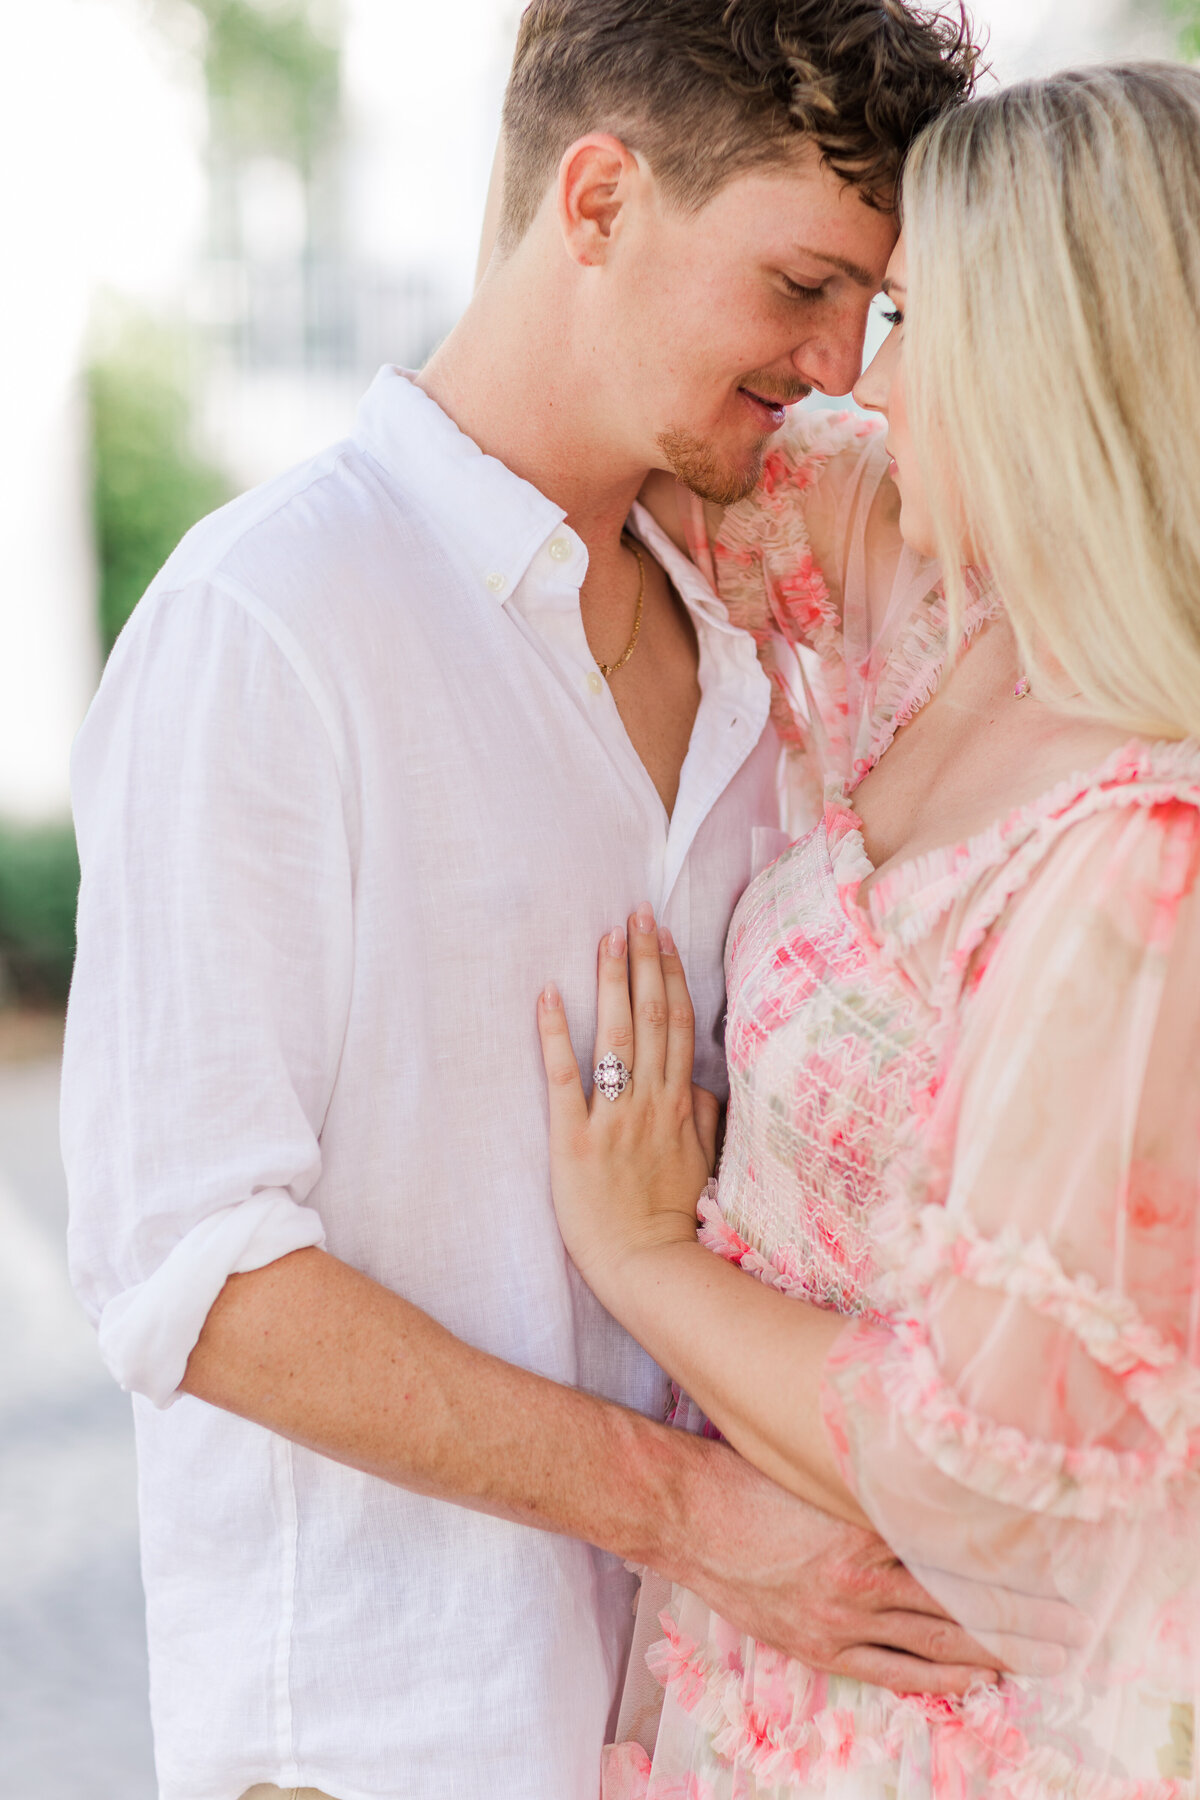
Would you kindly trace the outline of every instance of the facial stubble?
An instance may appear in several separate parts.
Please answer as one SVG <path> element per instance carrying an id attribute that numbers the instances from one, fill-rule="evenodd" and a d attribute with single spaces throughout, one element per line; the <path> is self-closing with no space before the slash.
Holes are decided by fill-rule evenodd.
<path id="1" fill-rule="evenodd" d="M 703 500 L 726 508 L 748 497 L 758 485 L 772 434 L 764 434 L 753 452 L 748 465 L 736 466 L 721 457 L 710 442 L 683 428 L 671 428 L 659 434 L 656 441 L 668 466 L 676 477 Z M 791 404 L 807 397 L 812 387 L 796 382 L 782 398 L 783 404 Z M 768 392 L 779 390 L 778 376 L 762 382 Z"/>
<path id="2" fill-rule="evenodd" d="M 678 480 L 705 501 L 727 507 L 745 499 L 758 485 L 769 439 L 762 438 L 748 466 L 734 467 L 720 457 L 709 442 L 682 429 L 671 429 L 658 434 L 657 443 L 667 464 Z"/>

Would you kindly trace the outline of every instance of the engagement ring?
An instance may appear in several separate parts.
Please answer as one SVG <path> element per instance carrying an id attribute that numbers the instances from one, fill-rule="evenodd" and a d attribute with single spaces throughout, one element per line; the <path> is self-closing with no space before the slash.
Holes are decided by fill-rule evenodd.
<path id="1" fill-rule="evenodd" d="M 611 1102 L 619 1098 L 632 1083 L 632 1073 L 614 1053 L 609 1052 L 601 1060 L 593 1072 L 593 1077 L 595 1088 Z"/>

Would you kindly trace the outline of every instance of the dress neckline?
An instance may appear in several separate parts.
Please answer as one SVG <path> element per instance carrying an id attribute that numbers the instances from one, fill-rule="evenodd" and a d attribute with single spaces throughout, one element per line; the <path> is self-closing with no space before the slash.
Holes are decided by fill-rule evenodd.
<path id="1" fill-rule="evenodd" d="M 1132 737 L 1096 764 L 1063 777 L 1038 796 L 1015 807 L 967 837 L 892 863 L 874 884 L 863 903 L 857 898 L 863 882 L 877 871 L 866 848 L 862 821 L 848 796 L 828 802 L 823 821 L 840 898 L 852 920 L 865 926 L 879 947 L 905 948 L 918 941 L 967 888 L 987 871 L 1007 861 L 1020 845 L 1038 842 L 1080 818 L 1122 804 L 1152 805 L 1179 798 L 1200 806 L 1200 740 L 1148 740 Z"/>

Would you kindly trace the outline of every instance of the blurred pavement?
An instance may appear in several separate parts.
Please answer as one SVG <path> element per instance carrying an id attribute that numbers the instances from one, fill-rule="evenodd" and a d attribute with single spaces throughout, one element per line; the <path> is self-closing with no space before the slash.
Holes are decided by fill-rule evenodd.
<path id="1" fill-rule="evenodd" d="M 130 1406 L 101 1366 L 92 1331 L 69 1289 L 65 1267 L 65 1187 L 57 1145 L 58 1059 L 34 1039 L 32 1059 L 0 1062 L 0 1746 L 0 1789 L 4 1800 L 154 1800 L 155 1792 L 146 1694 L 146 1656 L 137 1552 L 134 1455 Z"/>

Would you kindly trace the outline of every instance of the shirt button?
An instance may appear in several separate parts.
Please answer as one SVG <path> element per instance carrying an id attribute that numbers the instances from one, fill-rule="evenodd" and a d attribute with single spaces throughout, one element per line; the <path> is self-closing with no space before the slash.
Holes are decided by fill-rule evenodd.
<path id="1" fill-rule="evenodd" d="M 556 538 L 549 544 L 549 554 L 552 559 L 559 563 L 568 561 L 572 554 L 572 546 L 566 538 Z"/>
<path id="2" fill-rule="evenodd" d="M 603 677 L 596 671 L 591 671 L 586 678 L 586 685 L 592 694 L 598 695 L 603 691 L 604 685 Z"/>
<path id="3" fill-rule="evenodd" d="M 505 578 L 500 572 L 491 572 L 486 577 L 486 585 L 488 589 L 494 592 L 499 592 L 505 587 Z"/>

